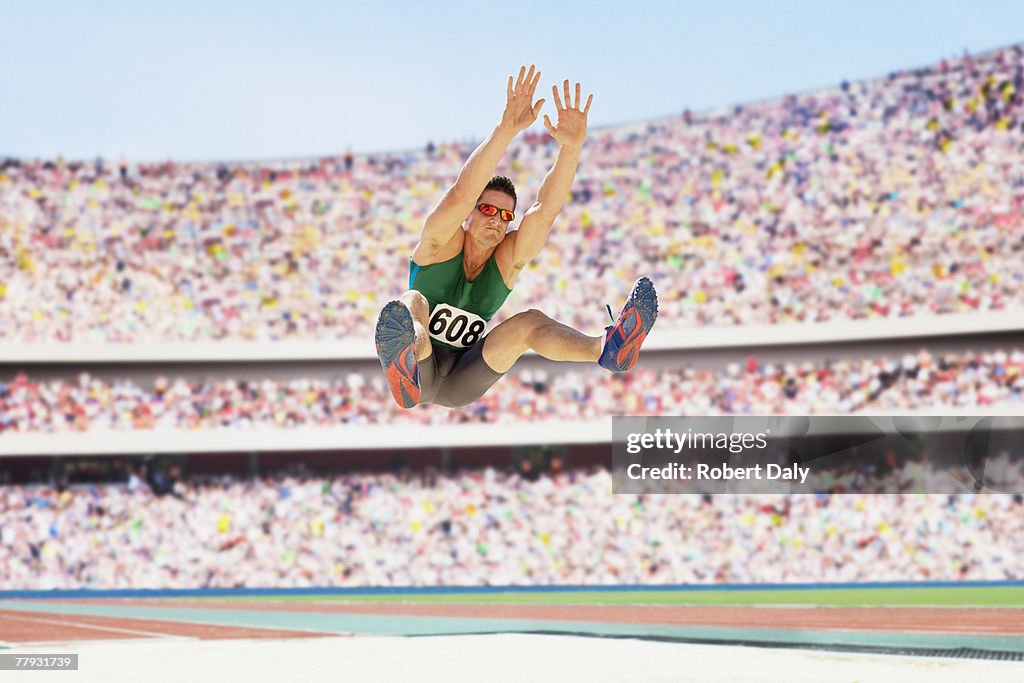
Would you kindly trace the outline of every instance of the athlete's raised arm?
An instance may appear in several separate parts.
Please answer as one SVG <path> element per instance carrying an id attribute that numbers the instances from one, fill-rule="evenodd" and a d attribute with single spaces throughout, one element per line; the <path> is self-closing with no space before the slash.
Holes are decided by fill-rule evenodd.
<path id="1" fill-rule="evenodd" d="M 532 64 L 527 72 L 526 66 L 522 67 L 514 84 L 512 76 L 508 78 L 505 107 L 501 120 L 489 136 L 470 156 L 455 183 L 432 209 L 426 219 L 419 243 L 413 255 L 413 260 L 418 263 L 429 260 L 432 254 L 446 245 L 457 233 L 462 223 L 474 208 L 475 203 L 492 177 L 507 146 L 517 134 L 535 123 L 545 99 L 533 103 L 533 97 L 541 75 Z"/>
<path id="2" fill-rule="evenodd" d="M 587 118 L 593 98 L 592 94 L 588 97 L 585 106 L 581 108 L 581 85 L 577 82 L 575 86 L 575 105 L 570 95 L 569 81 L 565 80 L 563 85 L 564 91 L 564 107 L 556 85 L 552 87 L 557 113 L 557 123 L 553 126 L 548 116 L 544 116 L 544 123 L 549 133 L 561 146 L 555 163 L 542 182 L 536 201 L 526 213 L 512 243 L 512 257 L 513 277 L 530 261 L 537 256 L 545 244 L 552 224 L 563 206 L 574 177 L 587 131 Z"/>

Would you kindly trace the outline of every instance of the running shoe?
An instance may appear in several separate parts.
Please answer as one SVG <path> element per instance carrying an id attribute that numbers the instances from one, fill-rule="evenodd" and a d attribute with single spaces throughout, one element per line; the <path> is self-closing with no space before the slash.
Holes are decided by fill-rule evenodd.
<path id="1" fill-rule="evenodd" d="M 658 313 L 657 293 L 651 280 L 645 276 L 635 282 L 629 299 L 612 325 L 606 329 L 603 349 L 598 364 L 614 373 L 628 372 L 635 364 L 639 355 L 640 348 L 656 321 Z"/>
<path id="2" fill-rule="evenodd" d="M 393 396 L 398 405 L 404 408 L 411 408 L 419 402 L 420 394 L 419 377 L 415 347 L 415 330 L 412 317 L 407 307 L 398 301 L 391 301 L 382 310 L 378 318 L 375 334 L 375 342 L 377 354 L 386 375 Z"/>

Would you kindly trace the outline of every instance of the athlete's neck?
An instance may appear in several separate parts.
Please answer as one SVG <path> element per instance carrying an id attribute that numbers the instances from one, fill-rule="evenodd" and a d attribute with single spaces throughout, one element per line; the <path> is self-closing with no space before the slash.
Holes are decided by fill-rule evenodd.
<path id="1" fill-rule="evenodd" d="M 464 242 L 463 255 L 463 259 L 464 271 L 469 279 L 474 279 L 479 274 L 483 267 L 495 251 L 495 247 L 486 247 L 467 236 Z"/>

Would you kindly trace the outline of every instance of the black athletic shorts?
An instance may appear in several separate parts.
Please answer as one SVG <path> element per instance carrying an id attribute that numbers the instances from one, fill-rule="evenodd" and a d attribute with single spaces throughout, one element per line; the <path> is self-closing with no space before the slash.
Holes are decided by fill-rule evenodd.
<path id="1" fill-rule="evenodd" d="M 459 350 L 433 343 L 431 356 L 417 363 L 420 387 L 420 404 L 429 403 L 449 407 L 462 407 L 477 401 L 505 374 L 496 372 L 487 365 L 481 354 L 486 336 L 467 349 Z"/>

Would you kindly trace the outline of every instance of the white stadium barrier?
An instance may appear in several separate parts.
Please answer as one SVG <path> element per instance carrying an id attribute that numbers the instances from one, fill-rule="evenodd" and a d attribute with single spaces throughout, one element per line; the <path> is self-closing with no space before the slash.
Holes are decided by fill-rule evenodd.
<path id="1" fill-rule="evenodd" d="M 523 446 L 543 444 L 612 444 L 612 418 L 586 421 L 554 421 L 512 424 L 417 425 L 344 425 L 316 428 L 215 429 L 197 430 L 113 430 L 78 433 L 5 433 L 0 439 L 0 456 L 77 455 L 130 455 L 168 453 L 184 454 L 299 451 L 329 451 L 443 447 Z M 1021 407 L 993 405 L 982 407 L 942 407 L 929 410 L 899 411 L 899 415 L 914 416 L 1021 415 Z M 861 411 L 858 415 L 888 415 L 878 411 Z"/>
<path id="2" fill-rule="evenodd" d="M 1024 311 L 985 311 L 957 314 L 895 318 L 886 318 L 824 323 L 702 327 L 685 329 L 655 328 L 644 350 L 686 350 L 740 347 L 758 346 L 778 346 L 813 343 L 836 343 L 952 336 L 970 334 L 1024 332 Z M 0 363 L 115 363 L 317 361 L 375 360 L 372 337 L 314 342 L 210 342 L 135 344 L 122 343 L 84 344 L 6 343 L 0 346 Z"/>

